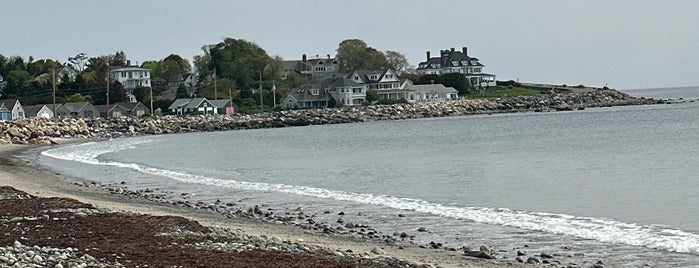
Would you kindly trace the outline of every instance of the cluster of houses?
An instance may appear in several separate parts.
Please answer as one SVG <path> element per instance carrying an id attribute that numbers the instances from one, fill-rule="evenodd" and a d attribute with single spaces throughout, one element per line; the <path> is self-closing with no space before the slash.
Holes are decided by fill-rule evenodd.
<path id="1" fill-rule="evenodd" d="M 283 100 L 283 105 L 287 108 L 299 108 L 328 107 L 333 102 L 348 106 L 365 104 L 368 90 L 375 90 L 380 100 L 398 100 L 403 99 L 410 103 L 421 102 L 440 102 L 458 98 L 458 91 L 452 87 L 446 87 L 441 84 L 415 85 L 409 80 L 400 80 L 395 70 L 390 69 L 374 70 L 357 70 L 350 73 L 342 73 L 339 62 L 328 54 L 326 58 L 309 59 L 304 53 L 301 60 L 283 61 L 281 73 L 283 79 L 292 73 L 298 73 L 305 77 L 310 82 L 296 89 L 292 89 L 288 96 Z M 467 56 L 467 48 L 463 47 L 461 51 L 456 51 L 453 47 L 449 50 L 442 50 L 439 57 L 431 57 L 428 50 L 426 61 L 419 64 L 415 71 L 420 75 L 455 73 L 463 74 L 472 88 L 481 89 L 496 85 L 495 75 L 483 73 L 484 65 L 476 58 Z"/>
<path id="2" fill-rule="evenodd" d="M 410 103 L 423 102 L 441 102 L 458 98 L 458 91 L 452 87 L 447 87 L 441 84 L 415 85 L 409 80 L 401 80 L 396 71 L 391 69 L 371 70 L 356 70 L 350 73 L 343 73 L 338 60 L 328 55 L 324 59 L 317 56 L 310 60 L 304 53 L 301 60 L 287 60 L 282 63 L 281 75 L 284 80 L 292 73 L 297 73 L 304 77 L 308 82 L 299 88 L 291 89 L 289 93 L 281 102 L 287 108 L 320 108 L 340 104 L 344 106 L 362 105 L 367 102 L 367 91 L 374 90 L 380 100 L 404 100 Z M 150 109 L 142 103 L 136 101 L 132 91 L 138 87 L 151 87 L 151 70 L 134 66 L 127 62 L 126 66 L 113 66 L 110 70 L 110 79 L 119 81 L 127 92 L 129 102 L 106 105 L 93 105 L 88 102 L 77 102 L 61 104 L 42 104 L 23 107 L 18 100 L 8 100 L 0 101 L 0 120 L 24 119 L 29 117 L 58 118 L 75 118 L 141 116 L 153 113 L 151 102 Z M 468 56 L 466 46 L 460 51 L 453 49 L 440 51 L 439 57 L 431 57 L 428 50 L 426 60 L 420 63 L 414 72 L 421 75 L 456 73 L 462 74 L 466 77 L 470 87 L 478 89 L 495 86 L 495 75 L 483 73 L 484 66 L 477 58 Z M 182 116 L 189 114 L 232 114 L 237 110 L 235 104 L 228 100 L 209 100 L 205 98 L 189 98 L 185 99 L 175 99 L 168 109 L 170 113 Z M 185 74 L 182 80 L 189 88 L 193 88 L 193 74 Z M 175 96 L 160 96 L 171 99 Z M 0 79 L 0 86 L 5 82 Z"/>
<path id="3" fill-rule="evenodd" d="M 129 102 L 115 103 L 108 105 L 94 105 L 88 102 L 72 102 L 60 104 L 43 104 L 24 106 L 17 100 L 0 100 L 0 121 L 24 119 L 29 118 L 86 118 L 102 117 L 139 116 L 150 114 L 149 110 L 142 102 Z"/>

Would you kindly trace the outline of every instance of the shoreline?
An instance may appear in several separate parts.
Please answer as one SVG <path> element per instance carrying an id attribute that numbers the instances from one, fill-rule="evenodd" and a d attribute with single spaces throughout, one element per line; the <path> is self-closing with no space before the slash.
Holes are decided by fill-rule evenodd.
<path id="1" fill-rule="evenodd" d="M 0 186 L 9 186 L 34 196 L 48 198 L 68 198 L 116 213 L 135 214 L 143 214 L 157 216 L 176 216 L 195 221 L 209 228 L 230 230 L 237 232 L 251 241 L 258 240 L 270 242 L 281 240 L 311 248 L 320 253 L 331 253 L 349 260 L 382 258 L 407 264 L 411 267 L 525 267 L 524 264 L 511 260 L 493 260 L 466 256 L 464 252 L 421 247 L 415 244 L 399 243 L 388 244 L 373 240 L 306 230 L 295 225 L 277 224 L 261 219 L 242 217 L 228 217 L 211 210 L 185 207 L 128 195 L 115 194 L 103 187 L 86 187 L 71 181 L 50 169 L 42 166 L 33 166 L 18 156 L 31 150 L 39 150 L 41 147 L 21 145 L 0 146 L 0 163 L 3 167 L 0 171 Z M 62 144 L 84 142 L 90 140 L 70 140 Z"/>
<path id="2" fill-rule="evenodd" d="M 392 244 L 373 239 L 340 234 L 334 229 L 328 233 L 283 223 L 275 223 L 274 218 L 256 217 L 256 213 L 239 215 L 225 215 L 207 207 L 214 204 L 175 203 L 174 199 L 164 200 L 147 199 L 147 194 L 122 189 L 115 193 L 116 186 L 91 184 L 81 179 L 82 183 L 76 183 L 48 168 L 24 161 L 20 156 L 31 150 L 39 150 L 47 148 L 39 145 L 14 145 L 0 145 L 0 165 L 4 166 L 0 171 L 0 186 L 8 185 L 30 194 L 42 197 L 61 197 L 73 199 L 115 212 L 143 214 L 161 216 L 181 216 L 209 227 L 240 231 L 252 240 L 271 240 L 269 233 L 281 240 L 316 248 L 316 251 L 329 252 L 348 259 L 372 259 L 384 257 L 408 263 L 412 267 L 523 267 L 528 263 L 533 265 L 562 264 L 561 261 L 580 266 L 603 267 L 603 261 L 587 259 L 583 255 L 570 256 L 557 252 L 553 254 L 536 252 L 517 254 L 518 259 L 504 258 L 502 253 L 481 254 L 493 250 L 486 245 L 478 250 L 448 248 L 404 242 Z M 497 104 L 489 109 L 473 109 L 455 104 L 464 102 L 456 102 L 430 108 L 431 114 L 425 115 L 422 109 L 405 110 L 411 105 L 394 105 L 380 108 L 369 119 L 356 117 L 356 113 L 366 113 L 352 108 L 347 116 L 347 109 L 330 111 L 330 116 L 316 117 L 327 110 L 303 110 L 296 114 L 282 113 L 232 118 L 228 117 L 192 117 L 188 119 L 155 117 L 136 121 L 132 118 L 108 121 L 88 121 L 69 119 L 63 127 L 70 131 L 53 130 L 58 136 L 51 137 L 52 130 L 34 122 L 27 124 L 36 127 L 25 136 L 31 139 L 19 140 L 26 144 L 56 144 L 61 145 L 97 141 L 115 137 L 143 135 L 293 126 L 407 119 L 491 113 L 538 112 L 553 111 L 548 109 L 539 110 L 510 101 Z M 665 103 L 640 98 L 644 104 Z M 36 130 L 47 135 L 33 135 Z M 598 105 L 589 107 L 612 106 L 616 105 Z M 640 99 L 632 99 L 633 104 Z M 486 107 L 491 104 L 480 103 Z M 500 258 L 494 261 L 488 258 Z M 321 226 L 327 223 L 316 223 Z M 568 110 L 562 108 L 553 110 Z"/>

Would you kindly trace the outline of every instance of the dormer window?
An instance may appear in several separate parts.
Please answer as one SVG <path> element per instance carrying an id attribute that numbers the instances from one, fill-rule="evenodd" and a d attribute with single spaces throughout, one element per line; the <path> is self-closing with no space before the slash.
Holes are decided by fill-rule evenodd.
<path id="1" fill-rule="evenodd" d="M 311 92 L 312 95 L 318 95 L 319 94 L 319 90 L 317 89 L 312 89 Z"/>
<path id="2" fill-rule="evenodd" d="M 468 65 L 468 61 L 464 61 L 466 60 L 462 61 L 461 60 L 461 64 L 464 66 L 467 66 Z"/>
<path id="3" fill-rule="evenodd" d="M 371 81 L 372 80 L 376 80 L 377 79 L 377 75 L 373 74 L 370 76 Z"/>
<path id="4" fill-rule="evenodd" d="M 353 80 L 358 81 L 360 81 L 359 76 L 355 75 L 353 78 Z"/>
<path id="5" fill-rule="evenodd" d="M 458 66 L 459 64 L 459 62 L 457 61 L 452 61 L 451 64 L 452 62 L 452 66 Z"/>

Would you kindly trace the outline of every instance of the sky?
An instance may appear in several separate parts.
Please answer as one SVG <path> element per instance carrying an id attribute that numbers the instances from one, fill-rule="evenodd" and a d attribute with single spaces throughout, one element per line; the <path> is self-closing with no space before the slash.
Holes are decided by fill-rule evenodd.
<path id="1" fill-rule="evenodd" d="M 497 80 L 516 80 L 524 82 L 613 87 L 623 89 L 688 86 L 699 86 L 699 1 L 691 0 L 658 1 L 654 0 L 494 0 L 490 1 L 452 0 L 293 0 L 186 0 L 121 0 L 117 1 L 71 0 L 54 1 L 36 0 L 9 1 L 0 2 L 0 54 L 7 56 L 19 55 L 26 59 L 52 59 L 66 62 L 67 58 L 83 52 L 92 57 L 123 51 L 132 63 L 162 59 L 173 53 L 191 61 L 194 56 L 203 54 L 202 46 L 221 42 L 225 38 L 243 39 L 258 44 L 271 56 L 279 55 L 286 60 L 299 60 L 304 53 L 311 57 L 335 56 L 339 42 L 348 39 L 360 39 L 380 51 L 392 50 L 404 54 L 412 66 L 426 60 L 426 50 L 434 56 L 444 49 L 468 47 L 468 55 L 479 59 L 485 66 L 483 71 L 497 75 Z"/>

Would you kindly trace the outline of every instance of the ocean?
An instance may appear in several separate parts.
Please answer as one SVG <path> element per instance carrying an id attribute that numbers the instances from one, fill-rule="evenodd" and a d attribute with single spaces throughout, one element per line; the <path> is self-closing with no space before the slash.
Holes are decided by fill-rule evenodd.
<path id="1" fill-rule="evenodd" d="M 243 208 L 259 205 L 282 213 L 300 208 L 324 221 L 335 223 L 342 211 L 344 220 L 368 225 L 387 234 L 405 232 L 415 236 L 414 242 L 420 245 L 435 241 L 454 248 L 490 245 L 512 260 L 511 249 L 526 247 L 529 252 L 565 252 L 576 261 L 602 261 L 612 267 L 699 267 L 699 101 L 699 87 L 625 90 L 632 95 L 685 101 L 677 104 L 595 108 L 578 111 L 481 115 L 332 125 L 135 137 L 51 148 L 36 156 L 39 163 L 69 176 L 116 185 L 123 183 L 131 189 L 160 189 L 176 199 L 186 193 L 195 200 L 231 202 Z M 422 226 L 427 232 L 415 231 Z"/>

